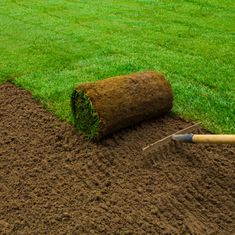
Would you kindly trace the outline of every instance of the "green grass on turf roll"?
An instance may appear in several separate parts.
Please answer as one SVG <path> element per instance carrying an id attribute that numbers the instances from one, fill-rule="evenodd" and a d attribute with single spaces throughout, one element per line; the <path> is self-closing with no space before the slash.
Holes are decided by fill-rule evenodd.
<path id="1" fill-rule="evenodd" d="M 75 102 L 72 102 L 72 108 L 75 120 L 76 120 L 75 125 L 75 127 L 83 133 L 86 137 L 90 138 L 94 138 L 97 132 L 98 126 L 99 128 L 99 123 L 100 121 L 98 116 L 94 109 L 90 100 L 88 96 L 83 92 L 77 92 L 75 89 L 72 95 L 72 100 Z"/>

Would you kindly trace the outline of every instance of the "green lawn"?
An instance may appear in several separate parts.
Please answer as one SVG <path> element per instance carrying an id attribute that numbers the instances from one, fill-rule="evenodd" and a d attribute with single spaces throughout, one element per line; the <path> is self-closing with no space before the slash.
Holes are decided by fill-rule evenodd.
<path id="1" fill-rule="evenodd" d="M 93 81 L 98 79 L 140 71 L 155 70 L 165 73 L 173 88 L 175 96 L 173 112 L 183 117 L 201 121 L 205 127 L 215 132 L 228 133 L 235 133 L 235 58 L 234 54 L 235 4 L 235 0 L 90 0 L 50 0 L 46 1 L 28 0 L 0 0 L 0 83 L 11 79 L 16 84 L 30 90 L 34 96 L 42 101 L 45 106 L 61 118 L 71 122 L 72 118 L 70 104 L 70 98 L 74 85 L 85 81 Z"/>

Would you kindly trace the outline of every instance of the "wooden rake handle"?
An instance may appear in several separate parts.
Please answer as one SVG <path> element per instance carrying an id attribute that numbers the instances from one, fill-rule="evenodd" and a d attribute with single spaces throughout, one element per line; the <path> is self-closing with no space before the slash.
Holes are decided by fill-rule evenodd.
<path id="1" fill-rule="evenodd" d="M 176 135 L 172 135 L 172 139 L 176 141 L 194 143 L 200 143 L 217 144 L 235 144 L 235 135 L 222 135 L 204 134 L 174 134 Z"/>

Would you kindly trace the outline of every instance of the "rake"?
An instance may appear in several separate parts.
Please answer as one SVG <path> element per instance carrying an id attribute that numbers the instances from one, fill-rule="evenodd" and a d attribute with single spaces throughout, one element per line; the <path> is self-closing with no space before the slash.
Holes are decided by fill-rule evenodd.
<path id="1" fill-rule="evenodd" d="M 195 131 L 200 129 L 200 123 L 195 123 L 197 124 L 192 125 L 174 133 L 166 137 L 148 145 L 141 149 L 146 153 L 146 154 L 153 150 L 158 149 L 163 146 L 170 144 L 173 142 L 197 143 L 210 144 L 235 144 L 235 135 L 226 135 L 206 134 L 192 134 L 191 132 Z"/>

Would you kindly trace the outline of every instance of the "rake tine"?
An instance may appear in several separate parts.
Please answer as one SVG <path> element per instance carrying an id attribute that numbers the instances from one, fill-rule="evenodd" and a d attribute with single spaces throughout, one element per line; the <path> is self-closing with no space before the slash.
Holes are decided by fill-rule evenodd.
<path id="1" fill-rule="evenodd" d="M 193 125 L 185 128 L 170 135 L 153 143 L 150 144 L 142 148 L 142 151 L 146 154 L 150 153 L 152 151 L 156 151 L 160 147 L 171 143 L 169 142 L 172 142 L 172 136 L 175 135 L 179 134 L 183 134 L 194 131 L 200 127 L 200 123 L 197 123 Z"/>

